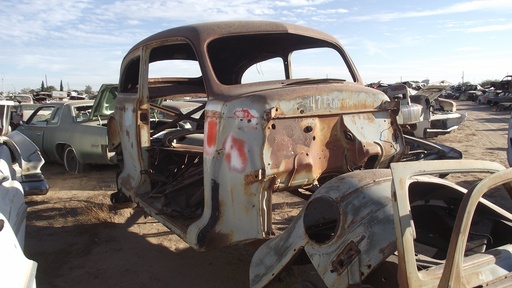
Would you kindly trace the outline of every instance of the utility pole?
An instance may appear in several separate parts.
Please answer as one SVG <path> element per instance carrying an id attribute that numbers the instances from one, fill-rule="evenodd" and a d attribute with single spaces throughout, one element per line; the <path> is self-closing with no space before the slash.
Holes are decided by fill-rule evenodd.
<path id="1" fill-rule="evenodd" d="M 464 84 L 464 71 L 462 71 L 462 80 L 461 84 Z"/>

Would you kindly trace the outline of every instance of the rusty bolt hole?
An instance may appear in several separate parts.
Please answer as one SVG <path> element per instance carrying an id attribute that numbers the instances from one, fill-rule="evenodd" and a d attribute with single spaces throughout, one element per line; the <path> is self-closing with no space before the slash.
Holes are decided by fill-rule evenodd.
<path id="1" fill-rule="evenodd" d="M 351 132 L 347 131 L 344 131 L 344 133 L 345 139 L 351 142 L 355 141 L 354 140 L 354 136 Z"/>

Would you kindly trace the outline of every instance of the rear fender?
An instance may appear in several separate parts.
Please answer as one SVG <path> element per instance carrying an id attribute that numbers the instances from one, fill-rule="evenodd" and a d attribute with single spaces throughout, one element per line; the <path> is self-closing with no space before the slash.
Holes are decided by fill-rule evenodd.
<path id="1" fill-rule="evenodd" d="M 44 160 L 39 150 L 35 144 L 24 135 L 18 131 L 12 131 L 1 141 L 8 146 L 11 152 L 12 160 L 18 164 L 11 167 L 15 171 L 11 171 L 13 180 L 16 180 L 20 182 L 23 188 L 25 195 L 46 195 L 49 189 L 49 186 L 41 172 L 41 168 L 44 164 Z"/>
<path id="2" fill-rule="evenodd" d="M 391 175 L 389 170 L 381 169 L 350 172 L 333 179 L 325 184 L 313 195 L 304 208 L 282 235 L 268 241 L 259 248 L 252 259 L 250 269 L 250 281 L 251 287 L 263 287 L 273 279 L 303 249 L 313 265 L 328 287 L 343 287 L 353 284 L 358 284 L 373 269 L 396 250 L 391 195 L 390 191 L 391 183 Z"/>

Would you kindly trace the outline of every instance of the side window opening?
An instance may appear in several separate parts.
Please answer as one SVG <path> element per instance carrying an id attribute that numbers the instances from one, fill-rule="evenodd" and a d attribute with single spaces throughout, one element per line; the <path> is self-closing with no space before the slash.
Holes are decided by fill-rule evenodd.
<path id="1" fill-rule="evenodd" d="M 87 122 L 89 119 L 90 114 L 92 109 L 92 105 L 88 105 L 86 106 L 77 106 L 73 108 L 73 111 L 75 119 L 78 122 Z"/>
<path id="2" fill-rule="evenodd" d="M 60 111 L 59 113 L 59 111 L 63 108 L 59 107 L 57 108 L 55 108 L 55 110 L 52 114 L 51 118 L 49 122 L 51 124 L 57 124 L 59 120 Z"/>
<path id="3" fill-rule="evenodd" d="M 122 73 L 122 78 L 121 76 L 119 90 L 124 93 L 132 93 L 136 92 L 139 84 L 140 62 L 140 58 L 141 57 L 137 56 L 127 65 Z"/>
<path id="4" fill-rule="evenodd" d="M 206 93 L 199 64 L 193 48 L 188 42 L 178 42 L 156 47 L 151 50 L 148 72 L 149 100 L 160 99 L 172 100 L 183 99 L 189 99 L 206 97 Z"/>
<path id="5" fill-rule="evenodd" d="M 38 110 L 36 114 L 31 116 L 33 118 L 27 120 L 27 124 L 32 125 L 42 126 L 46 126 L 49 121 L 53 111 L 54 111 L 55 107 L 53 106 L 45 106 Z"/>
<path id="6" fill-rule="evenodd" d="M 197 78 L 201 76 L 201 70 L 200 72 L 198 61 L 192 60 L 170 59 L 172 60 L 164 60 L 156 62 L 150 63 L 149 68 L 149 78 L 167 78 L 171 77 L 176 78 Z"/>
<path id="7" fill-rule="evenodd" d="M 200 67 L 194 50 L 188 42 L 178 42 L 156 47 L 151 50 L 148 71 L 148 82 L 150 110 L 149 112 L 151 123 L 151 135 L 152 139 L 177 132 L 172 130 L 179 129 L 183 129 L 195 131 L 202 134 L 203 121 L 201 115 L 205 105 L 207 96 Z M 174 144 L 166 141 L 166 145 L 173 146 Z M 195 141 L 194 146 L 200 143 L 200 142 Z M 188 137 L 182 137 L 179 139 L 184 139 Z"/>

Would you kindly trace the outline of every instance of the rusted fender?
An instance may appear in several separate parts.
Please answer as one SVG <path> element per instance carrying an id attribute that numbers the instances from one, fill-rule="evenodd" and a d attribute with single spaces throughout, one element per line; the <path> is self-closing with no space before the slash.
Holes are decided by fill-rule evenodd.
<path id="1" fill-rule="evenodd" d="M 311 198 L 303 209 L 284 233 L 268 241 L 259 248 L 252 259 L 250 267 L 250 287 L 263 287 L 267 284 L 303 249 L 328 287 L 346 287 L 352 284 L 358 284 L 380 263 L 396 250 L 396 241 L 394 229 L 391 195 L 391 174 L 389 169 L 374 169 L 348 173 L 333 179 L 322 186 Z"/>

